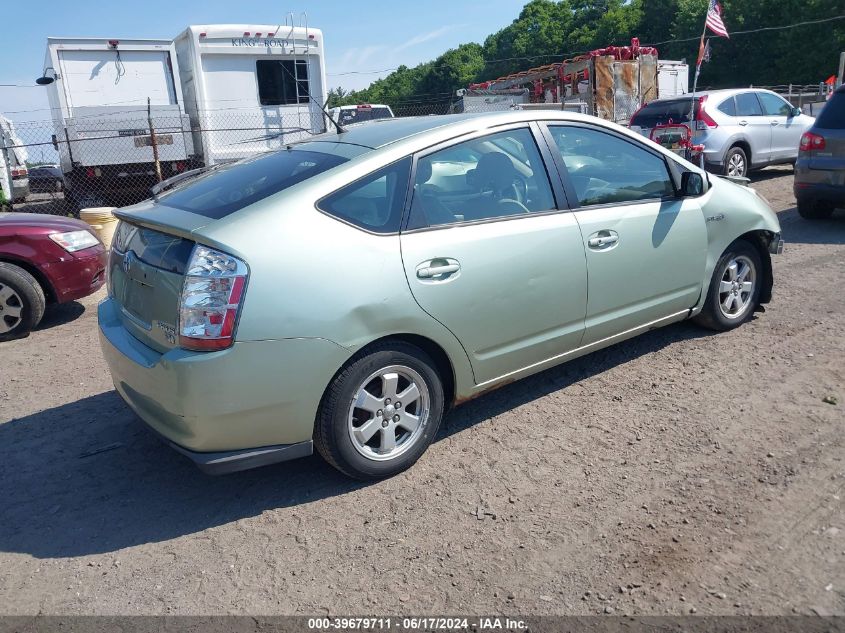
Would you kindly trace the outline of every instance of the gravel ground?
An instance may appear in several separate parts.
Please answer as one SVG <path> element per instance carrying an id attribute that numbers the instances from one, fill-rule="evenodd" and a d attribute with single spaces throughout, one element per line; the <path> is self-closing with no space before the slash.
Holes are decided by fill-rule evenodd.
<path id="1" fill-rule="evenodd" d="M 384 614 L 501 612 L 531 614 L 738 614 L 845 613 L 845 433 L 845 214 L 814 224 L 796 216 L 789 169 L 768 169 L 756 176 L 756 186 L 779 212 L 788 246 L 775 263 L 776 293 L 766 312 L 734 332 L 715 335 L 686 323 L 671 326 L 535 376 L 462 406 L 449 415 L 439 439 L 411 471 L 372 485 L 349 482 L 316 457 L 219 478 L 209 478 L 146 432 L 114 392 L 96 338 L 96 296 L 52 311 L 29 339 L 0 344 L 0 612 L 15 614 Z"/>

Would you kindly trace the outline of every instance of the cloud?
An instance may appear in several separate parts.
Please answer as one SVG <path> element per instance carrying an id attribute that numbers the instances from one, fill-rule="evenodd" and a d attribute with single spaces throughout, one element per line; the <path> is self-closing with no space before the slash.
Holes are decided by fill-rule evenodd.
<path id="1" fill-rule="evenodd" d="M 420 34 L 412 38 L 394 49 L 394 51 L 401 51 L 412 47 L 438 38 L 450 31 L 454 30 L 461 25 L 448 25 L 429 32 Z"/>
<path id="2" fill-rule="evenodd" d="M 351 68 L 355 69 L 359 68 L 367 62 L 371 58 L 386 48 L 384 45 L 373 45 L 364 47 L 352 48 L 346 51 L 340 61 L 340 66 L 344 68 Z"/>

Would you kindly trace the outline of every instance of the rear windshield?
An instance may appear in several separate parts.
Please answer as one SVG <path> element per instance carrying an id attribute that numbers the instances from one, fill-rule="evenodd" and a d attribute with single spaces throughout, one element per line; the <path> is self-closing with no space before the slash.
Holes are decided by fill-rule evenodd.
<path id="1" fill-rule="evenodd" d="M 168 206 L 188 211 L 214 219 L 219 219 L 347 161 L 346 157 L 325 153 L 292 148 L 217 167 L 207 173 L 189 181 L 185 184 L 159 196 L 159 200 Z"/>
<path id="2" fill-rule="evenodd" d="M 692 100 L 688 98 L 652 102 L 644 106 L 636 113 L 630 122 L 630 126 L 638 126 L 642 128 L 652 128 L 658 125 L 664 125 L 670 123 L 687 123 L 690 119 L 690 111 L 692 104 Z M 699 108 L 696 102 L 696 110 Z"/>
<path id="3" fill-rule="evenodd" d="M 836 91 L 830 98 L 816 119 L 814 127 L 825 129 L 845 129 L 845 92 L 841 91 Z"/>
<path id="4" fill-rule="evenodd" d="M 373 107 L 374 108 L 348 109 L 341 109 L 338 122 L 342 125 L 362 122 L 386 118 L 393 118 L 389 109 L 385 107 Z"/>

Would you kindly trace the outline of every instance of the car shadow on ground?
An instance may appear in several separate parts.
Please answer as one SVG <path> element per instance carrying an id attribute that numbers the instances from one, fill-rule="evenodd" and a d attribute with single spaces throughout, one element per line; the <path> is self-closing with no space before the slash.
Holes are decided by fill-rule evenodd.
<path id="1" fill-rule="evenodd" d="M 794 176 L 794 167 L 791 165 L 778 165 L 749 172 L 748 177 L 751 181 L 752 185 L 756 183 L 786 176 Z"/>
<path id="2" fill-rule="evenodd" d="M 808 220 L 799 216 L 796 207 L 792 207 L 778 214 L 786 250 L 790 244 L 821 244 L 840 245 L 845 244 L 845 209 L 836 209 L 831 217 L 827 219 Z"/>
<path id="3" fill-rule="evenodd" d="M 47 306 L 45 313 L 41 321 L 35 329 L 35 331 L 45 330 L 72 322 L 78 319 L 85 313 L 86 309 L 84 305 L 75 301 Z"/>
<path id="4" fill-rule="evenodd" d="M 0 424 L 0 497 L 5 508 L 0 526 L 0 551 L 26 553 L 38 558 L 71 557 L 106 553 L 141 544 L 164 541 L 257 515 L 266 510 L 305 504 L 360 489 L 370 484 L 348 480 L 316 456 L 296 461 L 220 477 L 208 477 L 149 433 L 113 390 Z M 437 440 L 453 435 L 513 408 L 569 386 L 591 376 L 678 342 L 714 334 L 686 322 L 644 334 L 636 339 L 597 352 L 507 386 L 455 409 L 447 417 Z"/>

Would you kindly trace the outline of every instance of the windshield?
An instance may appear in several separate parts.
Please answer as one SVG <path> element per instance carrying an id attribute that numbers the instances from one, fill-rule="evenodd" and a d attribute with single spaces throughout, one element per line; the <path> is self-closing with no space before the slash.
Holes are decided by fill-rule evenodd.
<path id="1" fill-rule="evenodd" d="M 834 93 L 823 108 L 817 118 L 815 124 L 815 128 L 828 129 L 845 129 L 845 92 L 840 90 Z"/>
<path id="2" fill-rule="evenodd" d="M 320 152 L 302 150 L 291 148 L 220 166 L 187 182 L 159 196 L 159 201 L 168 206 L 188 211 L 214 219 L 221 218 L 347 161 L 346 157 Z"/>
<path id="3" fill-rule="evenodd" d="M 644 106 L 636 113 L 630 122 L 630 126 L 638 126 L 642 128 L 652 128 L 658 125 L 664 125 L 670 123 L 686 123 L 690 120 L 691 98 L 682 98 L 670 100 L 652 102 Z"/>

